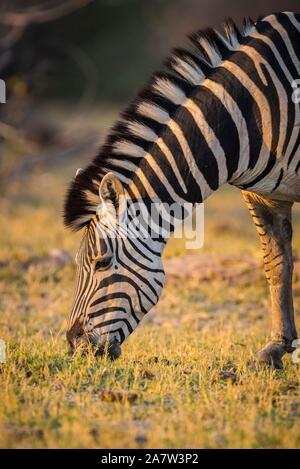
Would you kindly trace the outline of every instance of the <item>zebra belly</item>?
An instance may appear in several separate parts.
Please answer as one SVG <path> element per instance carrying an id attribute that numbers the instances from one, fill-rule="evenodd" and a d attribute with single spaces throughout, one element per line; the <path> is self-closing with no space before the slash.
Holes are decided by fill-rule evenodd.
<path id="1" fill-rule="evenodd" d="M 277 178 L 271 177 L 267 177 L 256 187 L 252 189 L 252 192 L 265 196 L 275 200 L 280 200 L 294 202 L 300 202 L 300 175 L 294 170 L 284 169 L 280 182 L 274 189 L 274 186 L 279 176 L 280 172 L 278 169 Z"/>

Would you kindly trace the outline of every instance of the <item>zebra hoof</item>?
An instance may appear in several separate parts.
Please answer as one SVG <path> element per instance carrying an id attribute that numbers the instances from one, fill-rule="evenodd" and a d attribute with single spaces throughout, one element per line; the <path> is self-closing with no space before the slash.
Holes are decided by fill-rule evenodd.
<path id="1" fill-rule="evenodd" d="M 283 369 L 283 363 L 282 358 L 286 351 L 286 345 L 282 343 L 278 342 L 269 342 L 263 349 L 257 353 L 256 357 L 259 364 L 264 365 L 278 369 Z"/>

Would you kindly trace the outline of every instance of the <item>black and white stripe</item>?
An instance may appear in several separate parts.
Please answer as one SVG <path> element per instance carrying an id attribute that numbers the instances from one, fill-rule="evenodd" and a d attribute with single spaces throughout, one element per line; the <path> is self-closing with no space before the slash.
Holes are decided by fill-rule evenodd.
<path id="1" fill-rule="evenodd" d="M 232 21 L 226 23 L 223 33 L 210 29 L 190 36 L 191 45 L 189 49 L 176 49 L 166 63 L 167 70 L 155 74 L 147 85 L 125 111 L 109 135 L 105 144 L 92 163 L 78 175 L 71 185 L 65 202 L 65 224 L 76 230 L 86 226 L 78 261 L 78 284 L 69 327 L 82 315 L 91 321 L 91 336 L 113 334 L 121 341 L 134 329 L 142 317 L 158 300 L 163 284 L 161 256 L 165 241 L 152 239 L 107 237 L 113 261 L 109 269 L 99 275 L 92 266 L 101 253 L 96 227 L 102 224 L 107 214 L 102 211 L 102 218 L 96 212 L 101 203 L 99 188 L 105 175 L 112 173 L 121 186 L 128 204 L 140 199 L 147 204 L 157 201 L 167 203 L 202 202 L 224 183 L 230 183 L 242 189 L 284 200 L 300 200 L 300 186 L 298 172 L 300 165 L 300 105 L 292 101 L 292 82 L 300 77 L 300 14 L 285 12 L 261 18 L 255 23 L 247 19 L 241 34 Z"/>

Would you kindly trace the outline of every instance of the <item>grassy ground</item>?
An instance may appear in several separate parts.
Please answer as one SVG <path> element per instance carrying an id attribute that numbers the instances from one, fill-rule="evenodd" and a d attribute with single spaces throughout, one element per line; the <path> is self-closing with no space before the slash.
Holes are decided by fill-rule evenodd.
<path id="1" fill-rule="evenodd" d="M 74 285 L 74 266 L 71 260 L 61 266 L 49 254 L 55 248 L 67 250 L 73 257 L 80 237 L 65 231 L 61 220 L 62 200 L 67 182 L 81 163 L 74 161 L 53 173 L 38 172 L 22 182 L 13 184 L 2 204 L 0 219 L 0 337 L 7 342 L 7 363 L 0 366 L 0 447 L 14 448 L 29 447 L 105 447 L 149 447 L 262 448 L 300 447 L 300 367 L 286 357 L 284 372 L 256 369 L 253 358 L 255 352 L 265 344 L 270 326 L 270 310 L 268 292 L 260 266 L 259 247 L 256 233 L 238 191 L 227 188 L 216 194 L 206 203 L 205 246 L 200 252 L 185 253 L 182 241 L 171 241 L 165 254 L 169 280 L 159 304 L 124 345 L 121 359 L 115 362 L 90 356 L 70 358 L 64 335 Z M 295 209 L 295 247 L 300 249 L 300 210 Z M 298 312 L 300 304 L 300 280 L 295 272 L 295 304 Z M 195 261 L 200 270 L 193 268 Z"/>

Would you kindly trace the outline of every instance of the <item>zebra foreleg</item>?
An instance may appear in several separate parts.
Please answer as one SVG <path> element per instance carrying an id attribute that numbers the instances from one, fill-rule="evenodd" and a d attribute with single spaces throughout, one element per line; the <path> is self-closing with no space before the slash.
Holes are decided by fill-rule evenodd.
<path id="1" fill-rule="evenodd" d="M 283 368 L 282 358 L 285 353 L 289 353 L 293 351 L 292 343 L 297 337 L 297 333 L 294 320 L 294 313 L 292 289 L 293 262 L 291 245 L 292 237 L 291 210 L 293 204 L 288 202 L 271 200 L 252 193 L 243 191 L 243 196 L 255 224 L 260 237 L 264 258 L 264 268 L 266 277 L 269 285 L 272 305 L 272 327 L 271 340 L 257 355 L 258 361 L 275 367 L 279 369 Z"/>

